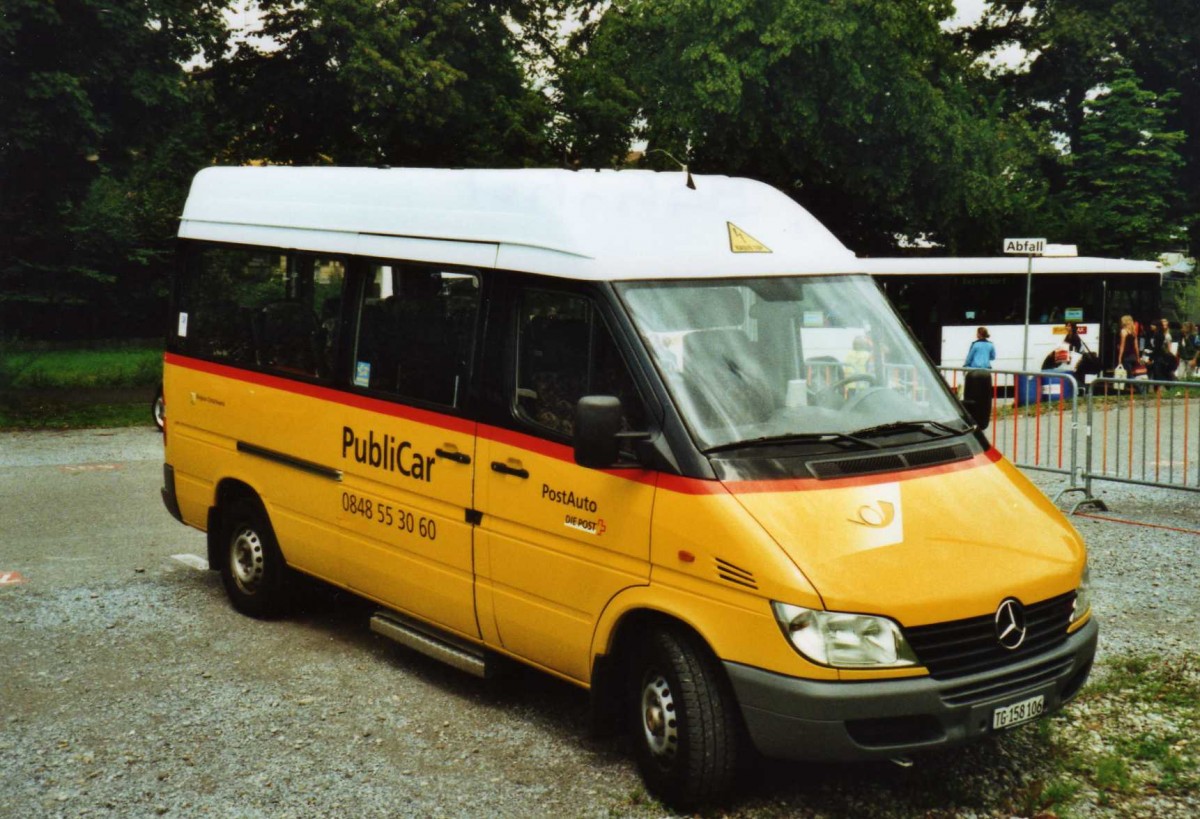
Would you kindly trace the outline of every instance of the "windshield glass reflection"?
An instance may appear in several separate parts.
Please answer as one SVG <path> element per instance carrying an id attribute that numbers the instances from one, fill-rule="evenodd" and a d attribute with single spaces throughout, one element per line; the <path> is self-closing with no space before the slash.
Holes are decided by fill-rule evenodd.
<path id="1" fill-rule="evenodd" d="M 941 379 L 919 352 L 873 281 L 867 276 L 769 277 L 753 279 L 622 283 L 617 287 L 697 442 L 705 450 L 763 443 L 834 439 L 853 442 L 856 431 L 867 431 L 873 445 L 887 446 L 886 433 L 924 431 L 934 438 L 956 433 L 968 426 Z"/>

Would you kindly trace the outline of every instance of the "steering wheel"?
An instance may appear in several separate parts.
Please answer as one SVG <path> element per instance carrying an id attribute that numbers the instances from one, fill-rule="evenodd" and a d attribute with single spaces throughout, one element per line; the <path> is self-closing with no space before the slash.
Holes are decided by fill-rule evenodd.
<path id="1" fill-rule="evenodd" d="M 874 384 L 876 380 L 875 375 L 868 373 L 855 373 L 846 376 L 822 388 L 815 388 L 811 390 L 815 399 L 819 401 L 823 398 L 832 395 L 835 391 L 852 383 L 861 382 L 868 382 Z"/>

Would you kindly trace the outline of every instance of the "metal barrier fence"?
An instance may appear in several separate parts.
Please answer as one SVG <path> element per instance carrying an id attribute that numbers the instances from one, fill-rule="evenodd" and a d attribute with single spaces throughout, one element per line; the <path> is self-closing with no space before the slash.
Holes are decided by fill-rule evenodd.
<path id="1" fill-rule="evenodd" d="M 1068 475 L 1070 490 L 1078 484 L 1079 385 L 1071 373 L 1009 370 L 983 370 L 990 374 L 992 383 L 992 406 L 990 423 L 985 433 L 992 445 L 1019 467 Z M 941 368 L 944 377 L 961 398 L 967 368 Z"/>
<path id="2" fill-rule="evenodd" d="M 1084 418 L 1080 412 L 1080 385 L 1069 372 L 988 370 L 992 383 L 992 411 L 987 436 L 993 446 L 1019 467 L 1068 475 L 1068 486 L 1055 495 L 1055 502 L 1068 493 L 1082 493 L 1084 497 L 1072 507 L 1072 514 L 1084 506 L 1107 508 L 1093 493 L 1094 481 L 1108 481 L 1200 492 L 1200 382 L 1125 380 L 1101 377 L 1092 379 L 1084 391 Z M 941 368 L 944 377 L 961 398 L 966 368 Z"/>
<path id="3" fill-rule="evenodd" d="M 1096 378 L 1089 386 L 1086 404 L 1087 438 L 1082 492 L 1085 496 L 1072 511 L 1084 505 L 1107 508 L 1092 492 L 1092 482 L 1099 480 L 1200 492 L 1200 382 L 1132 380 Z"/>

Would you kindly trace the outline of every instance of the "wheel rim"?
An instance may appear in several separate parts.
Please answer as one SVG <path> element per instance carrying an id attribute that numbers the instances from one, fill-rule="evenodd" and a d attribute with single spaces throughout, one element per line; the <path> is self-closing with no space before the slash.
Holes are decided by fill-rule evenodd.
<path id="1" fill-rule="evenodd" d="M 653 758 L 663 765 L 670 763 L 675 757 L 678 747 L 678 726 L 674 698 L 668 682 L 662 674 L 653 673 L 648 675 L 643 686 L 640 711 L 644 738 Z"/>
<path id="2" fill-rule="evenodd" d="M 241 531 L 234 540 L 231 548 L 230 561 L 233 577 L 238 587 L 243 593 L 251 595 L 257 592 L 262 583 L 265 571 L 265 560 L 263 543 L 258 533 L 248 528 Z"/>

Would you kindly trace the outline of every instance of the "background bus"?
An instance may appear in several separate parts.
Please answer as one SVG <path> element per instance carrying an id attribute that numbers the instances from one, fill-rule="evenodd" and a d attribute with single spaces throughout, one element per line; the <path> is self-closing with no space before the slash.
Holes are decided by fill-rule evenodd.
<path id="1" fill-rule="evenodd" d="M 1121 315 L 1129 314 L 1142 323 L 1159 319 L 1162 275 L 1158 262 L 1082 257 L 1035 257 L 1033 263 L 1028 360 L 1022 360 L 1028 258 L 1022 256 L 975 258 L 884 258 L 863 260 L 932 359 L 942 366 L 961 367 L 977 327 L 987 326 L 998 354 L 993 369 L 1040 370 L 1043 358 L 1063 341 L 1067 320 L 1075 320 L 1086 349 L 1098 354 L 1105 370 L 1114 367 L 1115 341 Z"/>

